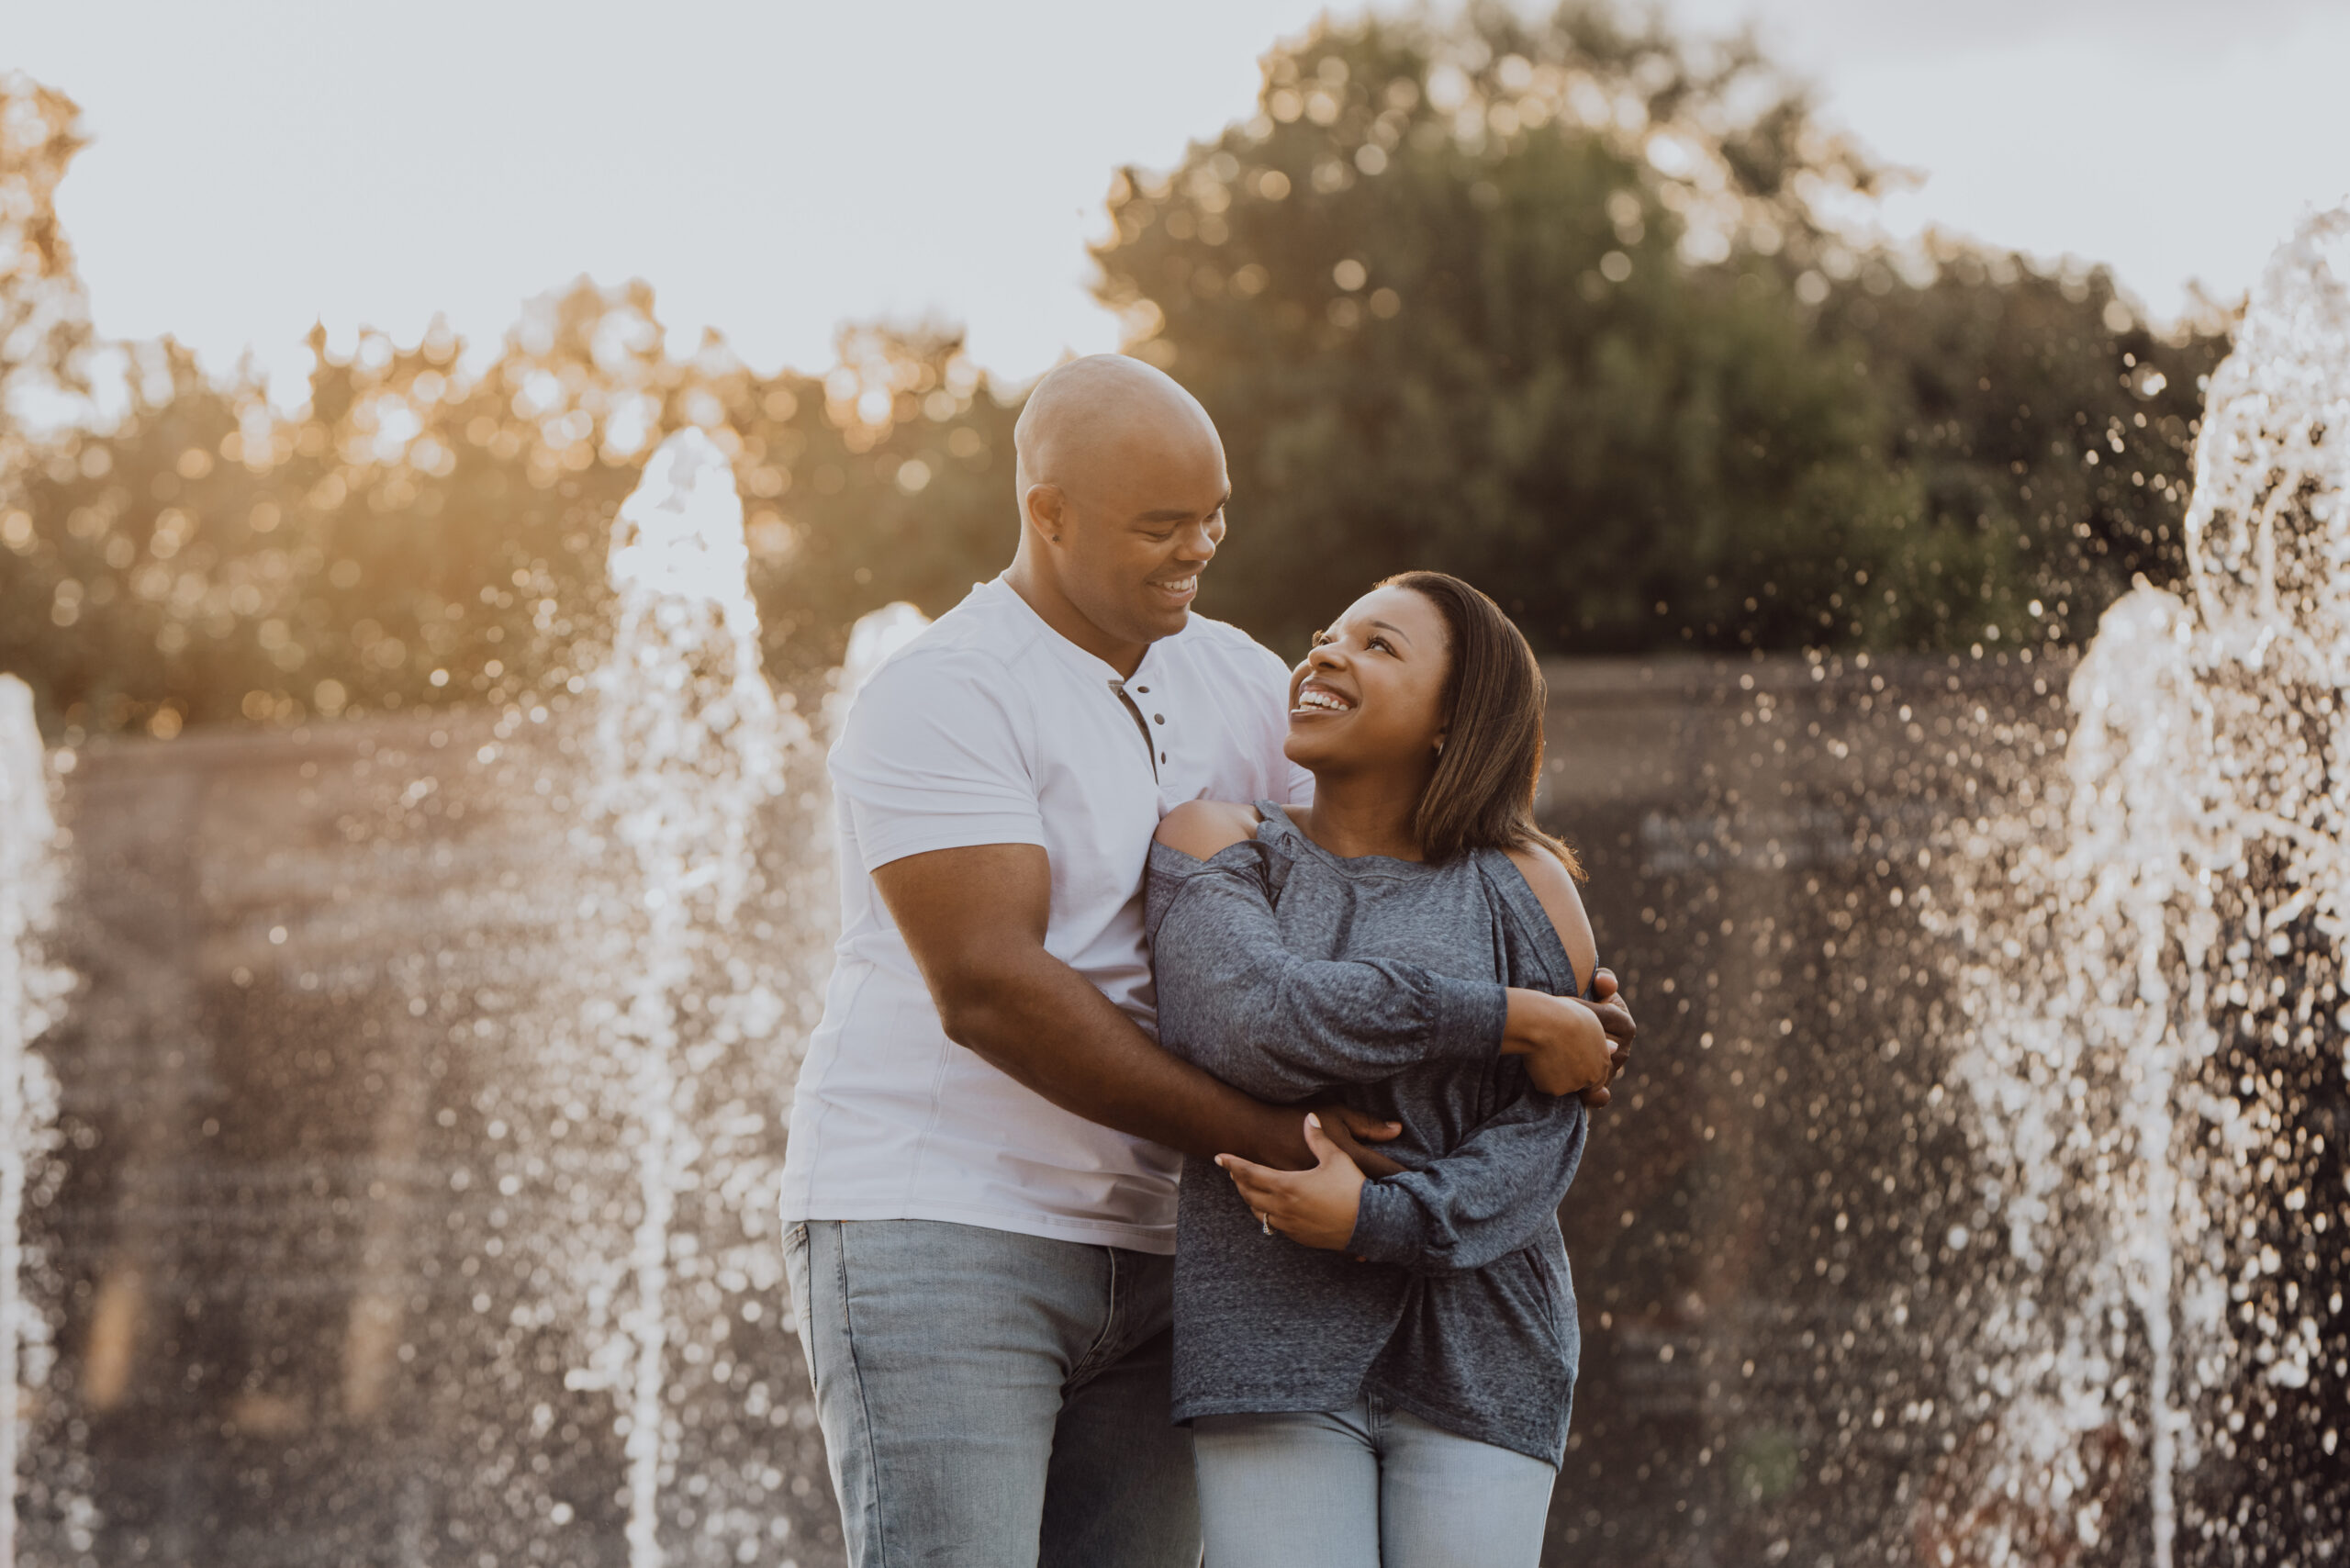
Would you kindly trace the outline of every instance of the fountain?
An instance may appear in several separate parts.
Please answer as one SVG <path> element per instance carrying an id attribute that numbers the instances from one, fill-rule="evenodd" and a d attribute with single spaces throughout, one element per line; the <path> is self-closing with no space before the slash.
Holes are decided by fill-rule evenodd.
<path id="1" fill-rule="evenodd" d="M 2240 1562 L 2319 1568 L 2343 1551 L 2344 1252 L 2345 812 L 2340 713 L 2350 687 L 2347 225 L 2317 218 L 2280 255 L 2210 396 L 2185 598 L 2141 588 L 2114 608 L 2085 659 L 2009 642 L 1961 654 L 1591 663 L 1553 671 L 1545 818 L 1584 850 L 1594 919 L 1648 1035 L 1562 1214 L 1584 1309 L 1585 1363 L 1550 1538 L 1555 1562 L 1953 1568 Z M 820 1004 L 832 871 L 811 727 L 767 684 L 724 438 L 683 431 L 654 454 L 610 540 L 609 644 L 563 660 L 588 675 L 498 706 L 81 748 L 58 800 L 73 872 L 49 945 L 24 943 L 54 875 L 39 751 L 21 690 L 1 684 L 0 1033 L 0 1204 L 22 1205 L 24 1299 L 0 1294 L 0 1327 L 25 1363 L 17 1560 L 58 1568 L 140 1563 L 599 1568 L 836 1562 L 839 1534 L 782 1278 L 776 1188 L 795 1051 Z M 816 731 L 922 620 L 896 605 L 860 622 Z"/>
<path id="2" fill-rule="evenodd" d="M 43 945 L 60 889 L 45 756 L 28 689 L 15 678 L 0 676 L 0 1568 L 15 1568 L 21 1405 L 42 1383 L 49 1355 L 48 1324 L 21 1293 L 26 1263 L 20 1223 L 34 1160 L 54 1143 L 55 1085 L 45 1060 L 32 1048 L 51 1020 L 66 987 L 67 975 L 43 959 Z"/>
<path id="3" fill-rule="evenodd" d="M 503 705 L 258 734 L 84 747 L 64 800 L 77 867 L 57 946 L 88 980 L 46 1045 L 63 1088 L 57 1152 L 9 1143 L 45 1203 L 26 1205 L 31 1299 L 12 1324 L 55 1323 L 59 1375 L 28 1414 L 20 1561 L 51 1565 L 159 1562 L 545 1563 L 547 1568 L 822 1562 L 837 1541 L 782 1280 L 777 1184 L 797 1041 L 811 1023 L 830 868 L 809 828 L 823 803 L 804 783 L 804 726 L 762 676 L 739 508 L 723 453 L 692 431 L 657 452 L 611 540 L 609 642 L 573 696 L 557 688 Z M 28 840 L 17 791 L 0 847 L 17 854 Z M 10 869 L 11 916 L 36 885 Z M 8 730 L 10 767 L 40 754 Z"/>
<path id="4" fill-rule="evenodd" d="M 2278 1447 L 2333 1456 L 2340 1440 L 2342 1295 L 2326 1188 L 2341 1170 L 2340 1129 L 2307 1114 L 2348 1070 L 2350 898 L 2350 209 L 2310 218 L 2270 263 L 2207 405 L 2188 521 L 2188 598 L 2143 585 L 2109 610 L 2070 685 L 2075 727 L 2064 761 L 2062 836 L 2048 844 L 2019 817 L 1992 818 L 1960 834 L 1961 861 L 1979 869 L 1933 926 L 1971 956 L 1958 987 L 1965 1020 L 1947 1079 L 1968 1093 L 1985 1215 L 2006 1238 L 1995 1301 L 1957 1366 L 1956 1396 L 1979 1413 L 1986 1430 L 1954 1507 L 1971 1562 L 2065 1561 L 2097 1543 L 2143 1487 L 2153 1563 L 2169 1568 L 2189 1535 L 2237 1534 L 2231 1508 L 2248 1467 L 2197 1506 L 2197 1467 Z M 2276 1546 L 2304 1538 L 2321 1558 L 2343 1544 L 2338 1519 L 2269 1521 Z"/>
<path id="5" fill-rule="evenodd" d="M 677 1450 L 677 1417 L 665 1402 L 675 1308 L 669 1298 L 677 1193 L 697 1182 L 698 1124 L 713 1098 L 698 1078 L 729 1037 L 739 1038 L 743 998 L 726 984 L 727 936 L 756 868 L 753 840 L 758 811 L 783 788 L 785 754 L 804 732 L 778 705 L 762 673 L 757 610 L 749 592 L 742 508 L 726 458 L 705 434 L 689 429 L 666 440 L 621 513 L 609 556 L 618 619 L 610 657 L 595 678 L 593 823 L 574 842 L 591 861 L 608 835 L 630 856 L 632 897 L 613 902 L 625 980 L 616 1006 L 600 997 L 593 1005 L 624 1074 L 633 1126 L 637 1219 L 626 1256 L 634 1294 L 589 1365 L 570 1374 L 569 1387 L 610 1389 L 625 1411 L 630 1568 L 657 1568 L 664 1560 L 658 1500 L 663 1473 Z M 751 1192 L 772 1193 L 772 1178 L 737 1164 L 726 1175 Z M 772 1013 L 771 997 L 750 1004 Z"/>
<path id="6" fill-rule="evenodd" d="M 860 616 L 852 628 L 842 666 L 827 700 L 826 722 L 828 731 L 836 734 L 853 697 L 881 664 L 930 623 L 914 604 L 900 601 Z"/>

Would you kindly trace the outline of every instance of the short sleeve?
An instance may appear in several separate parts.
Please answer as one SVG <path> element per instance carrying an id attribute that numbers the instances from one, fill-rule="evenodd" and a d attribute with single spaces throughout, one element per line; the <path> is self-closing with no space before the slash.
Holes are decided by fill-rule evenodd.
<path id="1" fill-rule="evenodd" d="M 856 695 L 828 763 L 835 794 L 849 813 L 856 841 L 866 871 L 916 854 L 990 844 L 1046 844 L 1036 785 L 1030 767 L 1021 686 L 997 660 L 964 650 L 915 648 L 885 665 Z"/>

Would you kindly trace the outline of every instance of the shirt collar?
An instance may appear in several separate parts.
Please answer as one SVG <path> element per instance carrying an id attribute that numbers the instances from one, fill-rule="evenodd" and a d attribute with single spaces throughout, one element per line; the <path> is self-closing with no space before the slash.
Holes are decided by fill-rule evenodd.
<path id="1" fill-rule="evenodd" d="M 1008 574 L 1002 574 L 982 585 L 975 591 L 1001 596 L 1015 616 L 1025 618 L 1043 636 L 1044 641 L 1064 663 L 1090 679 L 1124 684 L 1147 684 L 1152 674 L 1163 661 L 1159 647 L 1185 634 L 1181 632 L 1147 645 L 1133 676 L 1122 678 L 1113 666 L 1073 643 L 1051 626 L 1008 581 Z"/>

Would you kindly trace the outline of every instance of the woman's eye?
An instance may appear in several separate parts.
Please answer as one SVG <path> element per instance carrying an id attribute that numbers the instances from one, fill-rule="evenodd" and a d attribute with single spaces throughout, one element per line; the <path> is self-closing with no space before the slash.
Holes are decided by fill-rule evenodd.
<path id="1" fill-rule="evenodd" d="M 1366 644 L 1369 649 L 1382 649 L 1392 655 L 1395 652 L 1388 640 L 1382 637 L 1374 636 Z"/>

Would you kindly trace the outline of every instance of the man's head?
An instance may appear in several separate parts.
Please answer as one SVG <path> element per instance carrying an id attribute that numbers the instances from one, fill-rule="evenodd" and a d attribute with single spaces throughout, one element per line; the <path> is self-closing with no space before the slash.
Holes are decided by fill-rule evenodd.
<path id="1" fill-rule="evenodd" d="M 1098 635 L 1071 637 L 1082 644 L 1137 648 L 1183 629 L 1199 575 L 1224 535 L 1228 481 L 1221 442 L 1203 407 L 1170 377 L 1136 359 L 1098 354 L 1072 361 L 1048 373 L 1031 392 L 1015 430 L 1022 535 L 1018 570 L 1026 579 L 1023 590 L 1039 589 L 1069 607 Z"/>

